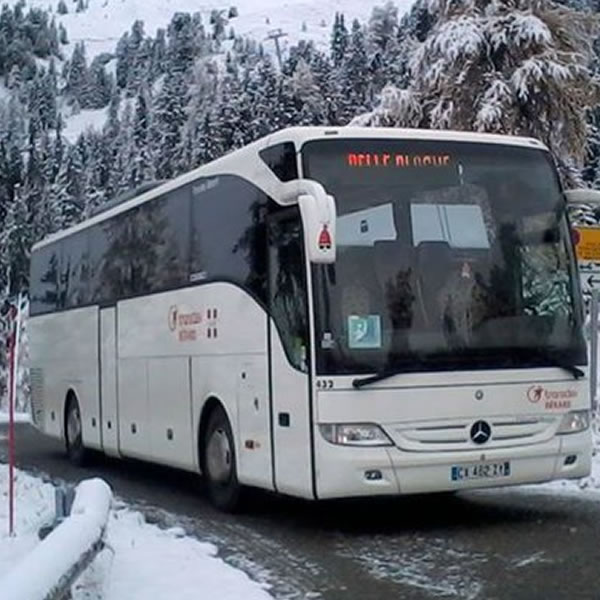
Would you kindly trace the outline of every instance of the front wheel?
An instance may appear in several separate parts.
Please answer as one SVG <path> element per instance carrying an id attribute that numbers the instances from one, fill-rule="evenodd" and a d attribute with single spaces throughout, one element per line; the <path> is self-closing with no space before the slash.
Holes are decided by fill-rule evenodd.
<path id="1" fill-rule="evenodd" d="M 81 413 L 77 399 L 72 395 L 68 401 L 65 422 L 65 440 L 67 456 L 71 463 L 79 467 L 84 465 L 87 457 L 86 449 L 83 444 L 82 427 L 82 422 Z"/>
<path id="2" fill-rule="evenodd" d="M 238 481 L 234 441 L 229 421 L 223 409 L 219 407 L 214 410 L 210 416 L 202 442 L 202 470 L 211 503 L 219 509 L 228 512 L 233 512 L 240 506 L 242 489 Z"/>

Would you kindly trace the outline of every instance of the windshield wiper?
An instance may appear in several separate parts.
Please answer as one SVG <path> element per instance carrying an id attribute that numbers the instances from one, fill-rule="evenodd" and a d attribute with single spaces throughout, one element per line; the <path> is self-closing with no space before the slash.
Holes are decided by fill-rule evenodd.
<path id="1" fill-rule="evenodd" d="M 535 351 L 534 356 L 550 363 L 548 366 L 553 366 L 561 369 L 567 372 L 577 380 L 585 377 L 585 372 L 581 369 L 574 365 L 562 362 L 551 354 L 543 351 Z M 352 381 L 352 385 L 356 390 L 374 383 L 388 379 L 397 375 L 405 374 L 411 371 L 407 370 L 387 370 L 362 378 L 357 378 Z"/>
<path id="2" fill-rule="evenodd" d="M 548 366 L 553 366 L 561 369 L 567 372 L 573 376 L 573 378 L 577 380 L 582 378 L 585 376 L 585 372 L 576 366 L 574 365 L 562 362 L 550 353 L 542 350 L 534 351 L 534 356 L 549 362 L 551 364 Z"/>
<path id="3" fill-rule="evenodd" d="M 357 378 L 352 381 L 353 388 L 359 389 L 365 386 L 387 379 L 397 375 L 403 374 L 408 371 L 396 370 L 398 371 L 384 371 L 371 376 L 366 377 L 362 378 Z"/>

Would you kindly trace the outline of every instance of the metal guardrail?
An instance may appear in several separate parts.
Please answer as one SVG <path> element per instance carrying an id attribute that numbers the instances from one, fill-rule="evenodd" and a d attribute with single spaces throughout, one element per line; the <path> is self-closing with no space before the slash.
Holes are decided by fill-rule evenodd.
<path id="1" fill-rule="evenodd" d="M 0 593 L 2 600 L 68 600 L 71 596 L 71 587 L 89 566 L 98 554 L 105 546 L 104 539 L 112 496 L 109 486 L 99 478 L 82 482 L 77 487 L 73 504 L 69 515 L 60 522 L 23 560 L 0 581 Z M 63 504 L 66 496 L 58 494 L 56 505 Z"/>

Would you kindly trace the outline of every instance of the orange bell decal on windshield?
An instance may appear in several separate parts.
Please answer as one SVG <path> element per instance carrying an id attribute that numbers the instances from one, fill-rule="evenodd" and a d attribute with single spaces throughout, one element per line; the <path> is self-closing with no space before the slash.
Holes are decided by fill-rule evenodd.
<path id="1" fill-rule="evenodd" d="M 330 235 L 327 224 L 324 224 L 322 229 L 319 235 L 318 244 L 319 249 L 324 251 L 331 249 L 332 245 L 331 235 Z"/>

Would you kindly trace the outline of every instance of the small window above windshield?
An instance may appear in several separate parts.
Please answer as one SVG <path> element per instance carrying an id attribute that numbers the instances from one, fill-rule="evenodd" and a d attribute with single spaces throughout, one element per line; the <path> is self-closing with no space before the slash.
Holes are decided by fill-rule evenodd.
<path id="1" fill-rule="evenodd" d="M 292 142 L 287 142 L 275 145 L 263 150 L 259 154 L 260 158 L 265 162 L 271 171 L 283 182 L 291 181 L 298 178 L 297 161 L 295 147 Z"/>

